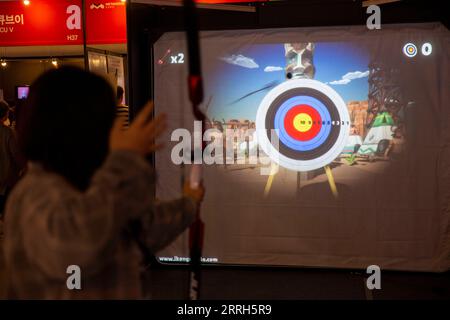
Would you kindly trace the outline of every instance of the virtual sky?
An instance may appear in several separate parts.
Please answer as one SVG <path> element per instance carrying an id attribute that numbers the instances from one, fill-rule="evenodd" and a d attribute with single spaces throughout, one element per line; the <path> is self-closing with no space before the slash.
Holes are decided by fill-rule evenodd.
<path id="1" fill-rule="evenodd" d="M 235 101 L 253 92 L 270 85 L 286 81 L 284 68 L 286 64 L 284 44 L 273 44 L 261 45 L 257 44 L 248 47 L 236 52 L 228 52 L 219 57 L 205 57 L 209 72 L 205 76 L 205 94 L 208 101 L 212 95 L 212 101 L 208 111 L 208 116 L 217 120 L 244 119 L 255 120 L 257 109 L 261 101 L 270 88 L 251 95 L 237 102 Z M 338 92 L 346 103 L 355 100 L 367 100 L 368 88 L 368 70 L 369 56 L 365 49 L 353 43 L 342 42 L 338 43 L 315 43 L 315 49 L 313 59 L 316 70 L 315 79 L 328 84 Z"/>

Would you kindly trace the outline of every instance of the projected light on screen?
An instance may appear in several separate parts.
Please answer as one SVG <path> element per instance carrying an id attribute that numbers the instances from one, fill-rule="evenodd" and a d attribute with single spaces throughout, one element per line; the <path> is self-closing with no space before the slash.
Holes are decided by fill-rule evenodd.
<path id="1" fill-rule="evenodd" d="M 442 151 L 441 142 L 448 138 L 448 129 L 445 125 L 450 112 L 447 107 L 448 59 L 448 30 L 441 24 L 385 26 L 375 33 L 359 26 L 339 27 L 204 31 L 200 33 L 202 70 L 204 78 L 204 102 L 200 107 L 207 116 L 206 126 L 214 131 L 204 142 L 208 147 L 219 141 L 224 143 L 210 154 L 223 162 L 203 164 L 205 196 L 201 209 L 206 228 L 202 263 L 216 264 L 306 266 L 364 268 L 371 262 L 397 269 L 418 270 L 434 270 L 431 251 L 444 237 L 441 219 L 449 219 L 436 204 L 443 167 L 447 168 L 450 154 Z M 181 65 L 177 54 L 187 52 L 184 32 L 167 32 L 154 45 L 154 74 L 155 113 L 167 113 L 169 126 L 165 148 L 155 154 L 155 169 L 158 173 L 156 197 L 165 201 L 179 197 L 182 189 L 180 176 L 191 167 L 187 163 L 183 168 L 172 160 L 172 151 L 181 141 L 171 140 L 172 133 L 181 128 L 190 136 L 189 142 L 195 140 L 194 123 L 187 87 L 188 56 Z M 173 244 L 156 254 L 162 263 L 185 263 L 189 261 L 189 234 L 183 234 Z M 278 148 L 271 143 L 272 131 L 278 132 Z"/>
<path id="2" fill-rule="evenodd" d="M 256 118 L 256 126 L 258 137 L 258 142 L 271 159 L 286 168 L 297 171 L 308 171 L 323 167 L 332 162 L 342 151 L 345 146 L 349 135 L 350 121 L 347 106 L 337 92 L 327 85 L 315 80 L 307 79 L 296 79 L 287 81 L 271 90 L 264 98 L 259 106 Z M 277 131 L 279 139 L 278 146 L 274 146 L 270 140 L 272 129 Z"/>
<path id="3" fill-rule="evenodd" d="M 412 58 L 412 57 L 416 56 L 417 52 L 417 46 L 412 43 L 406 43 L 403 48 L 403 52 L 407 57 Z"/>

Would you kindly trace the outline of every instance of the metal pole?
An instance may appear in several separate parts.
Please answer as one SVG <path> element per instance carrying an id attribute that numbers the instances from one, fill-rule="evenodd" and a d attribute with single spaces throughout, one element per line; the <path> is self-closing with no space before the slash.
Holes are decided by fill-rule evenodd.
<path id="1" fill-rule="evenodd" d="M 87 49 L 87 35 L 86 12 L 86 0 L 82 0 L 82 21 L 83 41 L 83 46 L 84 64 L 85 70 L 89 70 L 88 50 Z"/>

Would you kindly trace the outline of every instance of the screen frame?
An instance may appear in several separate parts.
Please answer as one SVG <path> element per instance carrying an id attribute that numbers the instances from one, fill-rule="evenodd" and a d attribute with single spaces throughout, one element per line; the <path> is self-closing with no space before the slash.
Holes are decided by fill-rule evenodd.
<path id="1" fill-rule="evenodd" d="M 365 7 L 361 7 L 361 3 L 350 0 L 312 0 L 301 4 L 293 1 L 264 3 L 264 5 L 253 3 L 256 8 L 256 12 L 233 12 L 205 9 L 198 9 L 200 31 L 229 30 L 246 30 L 282 28 L 317 27 L 361 25 L 366 25 L 367 14 Z M 169 32 L 184 31 L 183 18 L 183 8 L 150 5 L 139 3 L 129 3 L 127 8 L 128 34 L 129 103 L 131 120 L 135 116 L 146 102 L 154 99 L 154 57 L 153 46 L 163 34 Z M 415 0 L 397 2 L 382 6 L 382 24 L 421 23 L 440 22 L 449 30 L 449 18 L 444 15 L 445 9 L 442 1 L 433 1 L 425 2 Z M 342 269 L 330 267 L 316 267 L 272 265 L 255 265 L 211 263 L 202 264 L 202 268 L 209 267 L 281 268 L 324 269 Z M 152 265 L 164 268 L 184 268 L 189 267 L 189 263 L 169 262 L 161 262 L 153 255 Z M 150 156 L 148 160 L 155 169 L 154 157 Z M 325 4 L 328 12 L 334 12 L 331 16 L 324 13 L 323 8 Z M 301 16 L 297 12 L 304 12 Z"/>

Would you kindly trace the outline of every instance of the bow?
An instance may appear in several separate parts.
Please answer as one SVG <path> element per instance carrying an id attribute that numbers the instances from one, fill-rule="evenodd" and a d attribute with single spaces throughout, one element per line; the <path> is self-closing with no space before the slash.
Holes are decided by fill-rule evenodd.
<path id="1" fill-rule="evenodd" d="M 199 107 L 203 100 L 203 86 L 201 73 L 200 54 L 199 39 L 197 21 L 197 14 L 194 0 L 183 0 L 185 25 L 186 31 L 188 50 L 188 61 L 189 69 L 188 82 L 189 98 L 192 104 L 192 108 L 195 119 L 202 122 L 202 141 L 205 128 L 205 124 L 206 117 Z M 190 228 L 189 233 L 189 251 L 191 268 L 189 282 L 189 299 L 194 300 L 199 299 L 201 272 L 201 261 L 204 233 L 204 224 L 200 216 L 200 206 L 198 206 L 195 221 Z M 191 170 L 201 175 L 201 164 L 194 164 Z M 202 142 L 202 151 L 205 147 L 204 142 Z"/>

